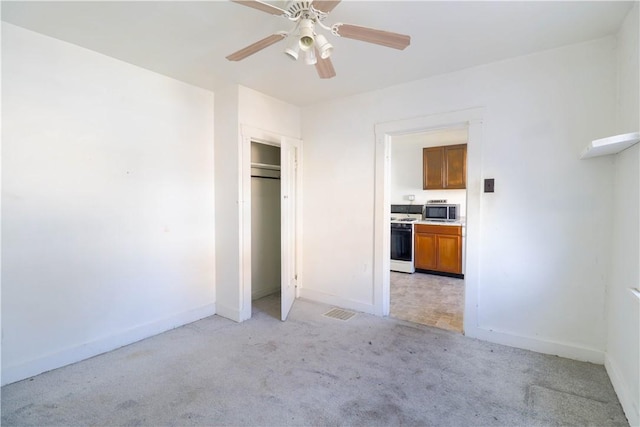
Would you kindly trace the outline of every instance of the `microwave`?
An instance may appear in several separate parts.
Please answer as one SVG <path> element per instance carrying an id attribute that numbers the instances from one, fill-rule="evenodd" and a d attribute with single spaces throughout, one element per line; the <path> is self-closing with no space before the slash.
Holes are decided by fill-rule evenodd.
<path id="1" fill-rule="evenodd" d="M 460 204 L 425 204 L 423 216 L 424 220 L 433 221 L 455 221 L 459 220 L 460 210 Z"/>

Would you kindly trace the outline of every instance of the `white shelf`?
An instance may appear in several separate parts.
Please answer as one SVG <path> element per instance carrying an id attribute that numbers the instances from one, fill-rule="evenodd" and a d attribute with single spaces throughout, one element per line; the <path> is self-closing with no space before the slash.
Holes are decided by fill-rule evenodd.
<path id="1" fill-rule="evenodd" d="M 631 133 L 623 134 L 600 139 L 592 141 L 582 152 L 580 158 L 583 159 L 600 156 L 616 154 L 632 146 L 640 141 L 640 132 L 633 132 Z"/>
<path id="2" fill-rule="evenodd" d="M 276 165 L 260 163 L 255 163 L 251 162 L 251 168 L 254 168 L 268 170 L 274 170 L 278 171 L 282 170 L 280 165 Z"/>

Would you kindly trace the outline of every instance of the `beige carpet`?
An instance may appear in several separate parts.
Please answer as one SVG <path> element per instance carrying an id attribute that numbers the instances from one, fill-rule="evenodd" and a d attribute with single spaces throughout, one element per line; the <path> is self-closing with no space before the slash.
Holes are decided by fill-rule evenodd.
<path id="1" fill-rule="evenodd" d="M 392 319 L 358 313 L 346 322 L 322 315 L 333 307 L 297 299 L 286 323 L 260 310 L 265 306 L 270 314 L 278 306 L 277 295 L 254 303 L 254 318 L 240 324 L 214 316 L 84 361 L 1 388 L 1 426 L 168 426 L 249 426 L 253 427 L 346 426 L 354 427 L 427 426 L 449 427 L 468 426 L 560 426 L 629 427 L 603 366 L 478 341 L 452 332 Z"/>
<path id="2" fill-rule="evenodd" d="M 418 273 L 411 274 L 391 272 L 391 282 L 390 315 L 394 318 L 462 333 L 463 329 L 464 295 L 464 280 L 454 278 Z"/>

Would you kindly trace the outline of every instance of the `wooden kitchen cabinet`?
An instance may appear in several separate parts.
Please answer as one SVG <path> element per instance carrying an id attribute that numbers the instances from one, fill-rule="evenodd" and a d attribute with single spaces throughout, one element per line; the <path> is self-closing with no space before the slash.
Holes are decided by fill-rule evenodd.
<path id="1" fill-rule="evenodd" d="M 414 264 L 415 268 L 427 270 L 437 270 L 437 241 L 436 234 L 416 231 L 414 245 Z"/>
<path id="2" fill-rule="evenodd" d="M 462 275 L 462 227 L 458 226 L 419 224 L 415 224 L 414 254 L 415 269 L 446 273 L 456 275 Z"/>
<path id="3" fill-rule="evenodd" d="M 423 189 L 427 190 L 440 189 L 466 189 L 466 158 L 467 144 L 459 144 L 457 145 L 431 147 L 423 148 Z"/>

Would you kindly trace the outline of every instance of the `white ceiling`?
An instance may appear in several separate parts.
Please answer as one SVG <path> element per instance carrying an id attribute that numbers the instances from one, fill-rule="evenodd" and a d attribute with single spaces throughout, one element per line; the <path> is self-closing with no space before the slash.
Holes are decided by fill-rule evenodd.
<path id="1" fill-rule="evenodd" d="M 304 106 L 332 98 L 364 92 L 512 57 L 602 37 L 616 32 L 633 3 L 608 1 L 530 2 L 490 2 L 366 1 L 344 0 L 331 14 L 324 23 L 345 22 L 412 35 L 411 45 L 403 51 L 327 35 L 335 48 L 332 59 L 338 77 L 320 81 L 313 66 L 291 61 L 283 52 L 285 40 L 239 62 L 228 62 L 225 56 L 274 32 L 291 29 L 291 21 L 227 1 L 195 1 L 84 2 L 32 1 L 2 2 L 2 20 L 69 42 L 201 87 L 214 90 L 221 84 L 237 83 L 296 105 Z M 269 2 L 284 8 L 285 2 Z"/>

